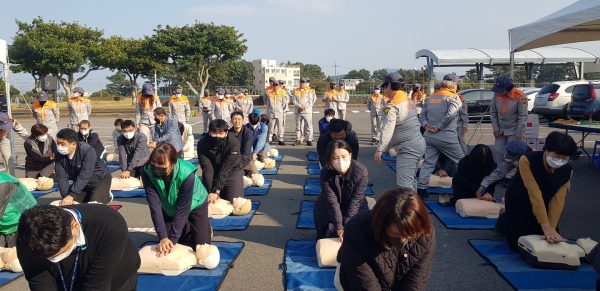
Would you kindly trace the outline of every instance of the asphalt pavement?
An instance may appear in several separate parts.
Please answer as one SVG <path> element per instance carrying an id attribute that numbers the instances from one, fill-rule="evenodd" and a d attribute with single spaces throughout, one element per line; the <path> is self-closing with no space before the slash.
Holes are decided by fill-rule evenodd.
<path id="1" fill-rule="evenodd" d="M 284 156 L 278 175 L 268 177 L 273 179 L 273 184 L 267 196 L 251 197 L 252 201 L 260 201 L 260 205 L 248 228 L 242 231 L 215 231 L 213 241 L 243 241 L 245 246 L 221 285 L 220 290 L 284 290 L 284 275 L 280 267 L 284 260 L 284 251 L 287 240 L 312 240 L 315 236 L 315 230 L 302 230 L 295 227 L 300 209 L 300 203 L 304 200 L 315 200 L 315 196 L 303 196 L 303 186 L 307 177 L 318 178 L 307 174 L 307 153 L 317 147 L 293 146 L 295 124 L 293 115 L 287 115 L 285 138 L 288 145 L 277 147 Z M 437 234 L 437 248 L 431 276 L 428 283 L 428 290 L 513 290 L 510 286 L 468 243 L 468 239 L 500 239 L 491 230 L 451 230 L 444 227 L 435 216 L 431 215 Z M 600 220 L 596 211 L 600 205 L 600 194 L 595 187 L 600 187 L 600 170 L 588 165 L 588 159 L 583 155 L 580 159 L 571 162 L 574 172 L 570 191 L 560 223 L 561 234 L 567 238 L 590 237 L 595 240 L 600 240 Z M 386 164 L 376 165 L 373 160 L 375 146 L 371 146 L 369 113 L 365 113 L 363 108 L 352 108 L 346 116 L 359 136 L 360 144 L 359 161 L 366 165 L 370 172 L 369 177 L 376 198 L 387 190 L 395 188 L 395 174 Z M 118 204 L 123 206 L 119 211 L 125 218 L 130 228 L 153 228 L 145 198 L 116 199 L 112 204 Z M 114 117 L 91 117 L 91 128 L 98 132 L 109 153 L 114 150 L 112 135 Z M 492 129 L 489 123 L 477 124 L 471 123 L 466 138 L 471 146 L 480 143 L 493 145 Z M 17 176 L 24 177 L 24 152 L 21 140 L 17 139 L 16 145 L 17 159 Z M 129 233 L 136 246 L 158 239 L 154 233 Z M 24 276 L 4 286 L 0 290 L 28 290 Z M 190 119 L 197 139 L 202 131 L 202 116 Z M 38 198 L 39 204 L 46 204 L 60 197 L 57 192 Z M 29 129 L 34 122 L 33 118 L 21 117 L 17 119 Z M 590 153 L 597 135 L 593 134 L 587 137 L 586 146 Z M 552 130 L 542 121 L 540 136 L 544 136 Z M 313 114 L 313 125 L 323 116 L 321 107 L 318 113 Z M 497 186 L 497 197 L 502 197 L 506 190 L 501 186 Z M 580 140 L 581 134 L 572 132 L 575 141 Z M 315 141 L 319 130 L 315 125 Z M 431 195 L 430 199 L 437 200 L 437 195 Z M 119 175 L 120 170 L 112 175 Z M 61 123 L 67 123 L 65 118 Z"/>

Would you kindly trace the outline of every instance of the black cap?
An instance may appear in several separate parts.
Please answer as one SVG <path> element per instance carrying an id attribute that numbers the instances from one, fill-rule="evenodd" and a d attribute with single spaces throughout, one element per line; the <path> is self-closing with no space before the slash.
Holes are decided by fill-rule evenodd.
<path id="1" fill-rule="evenodd" d="M 389 83 L 392 82 L 402 82 L 404 81 L 403 77 L 400 73 L 396 72 L 391 72 L 393 73 L 389 73 L 384 79 L 384 80 L 383 84 Z M 383 85 L 381 86 L 384 87 Z"/>
<path id="2" fill-rule="evenodd" d="M 301 78 L 300 81 L 300 83 L 305 83 L 308 81 L 306 79 L 308 78 Z"/>
<path id="3" fill-rule="evenodd" d="M 379 90 L 381 87 L 379 85 L 375 85 L 374 88 L 374 90 Z"/>
<path id="4" fill-rule="evenodd" d="M 443 77 L 444 82 L 445 81 L 451 81 L 455 83 L 458 83 L 459 81 L 459 79 L 457 75 L 453 74 L 448 74 Z"/>
<path id="5" fill-rule="evenodd" d="M 341 79 L 339 82 L 339 85 L 344 85 L 345 84 Z"/>
<path id="6" fill-rule="evenodd" d="M 272 83 L 273 81 L 273 85 L 279 85 L 279 81 L 277 80 L 273 80 Z"/>
<path id="7" fill-rule="evenodd" d="M 510 78 L 505 76 L 501 76 L 496 79 L 496 83 L 494 85 L 491 90 L 496 93 L 503 93 L 507 89 L 513 87 L 513 83 L 511 79 Z"/>
<path id="8" fill-rule="evenodd" d="M 271 82 L 275 81 L 276 79 L 274 77 L 270 77 L 269 80 Z"/>
<path id="9" fill-rule="evenodd" d="M 310 82 L 310 78 L 306 77 L 308 78 L 304 78 L 306 79 L 306 82 Z"/>
<path id="10" fill-rule="evenodd" d="M 334 82 L 330 82 L 330 85 L 336 85 L 336 83 Z"/>

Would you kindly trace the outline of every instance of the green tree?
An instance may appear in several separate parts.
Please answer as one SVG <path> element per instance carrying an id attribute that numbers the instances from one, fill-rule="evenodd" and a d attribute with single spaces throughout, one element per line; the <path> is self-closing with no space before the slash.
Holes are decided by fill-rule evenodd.
<path id="1" fill-rule="evenodd" d="M 119 71 L 113 75 L 106 77 L 106 79 L 112 83 L 106 84 L 106 91 L 112 94 L 116 94 L 124 96 L 129 94 L 132 90 L 130 81 L 127 78 L 126 74 Z"/>
<path id="2" fill-rule="evenodd" d="M 193 81 L 201 85 L 201 93 L 207 86 L 213 69 L 220 67 L 226 62 L 239 60 L 247 50 L 246 41 L 243 37 L 234 27 L 222 25 L 218 26 L 213 23 L 208 24 L 196 22 L 195 24 L 181 27 L 172 27 L 168 25 L 164 28 L 160 25 L 154 30 L 155 35 L 147 38 L 146 51 L 152 54 L 155 58 L 166 64 L 170 62 L 180 78 L 186 83 L 191 91 L 198 95 L 198 91 L 193 87 Z"/>
<path id="3" fill-rule="evenodd" d="M 214 69 L 210 72 L 212 77 L 209 82 L 208 87 L 213 88 L 226 85 L 233 86 L 240 86 L 251 87 L 253 82 L 253 67 L 252 62 L 244 60 L 237 60 L 224 63 L 223 66 Z"/>
<path id="4" fill-rule="evenodd" d="M 58 23 L 51 21 L 46 23 L 40 16 L 29 23 L 16 20 L 18 31 L 9 50 L 11 61 L 17 65 L 12 67 L 15 72 L 24 72 L 32 74 L 38 84 L 39 77 L 51 74 L 57 77 L 68 95 L 72 94 L 72 89 L 92 71 L 102 69 L 101 65 L 94 57 L 100 49 L 99 45 L 103 35 L 103 31 L 80 25 L 76 22 L 72 23 L 62 22 Z M 80 73 L 84 74 L 78 78 L 74 75 Z"/>
<path id="5" fill-rule="evenodd" d="M 363 69 L 359 69 L 361 70 L 352 70 L 347 73 L 344 77 L 344 79 L 361 79 L 365 81 L 370 81 L 371 79 L 371 74 L 369 70 Z"/>
<path id="6" fill-rule="evenodd" d="M 388 74 L 388 71 L 384 69 L 380 69 L 373 72 L 372 76 L 372 80 L 378 82 L 383 82 L 383 81 Z"/>
<path id="7" fill-rule="evenodd" d="M 9 88 L 10 96 L 13 98 L 18 96 L 22 94 L 21 93 L 18 89 L 11 85 L 10 86 L 10 90 Z M 6 93 L 6 86 L 4 80 L 0 79 L 0 94 L 5 95 Z"/>
<path id="8" fill-rule="evenodd" d="M 427 70 L 423 70 L 417 69 L 419 70 L 409 69 L 399 69 L 398 72 L 402 75 L 404 79 L 404 83 L 410 85 L 417 83 L 421 84 L 422 83 L 426 82 L 430 79 L 429 78 Z"/>

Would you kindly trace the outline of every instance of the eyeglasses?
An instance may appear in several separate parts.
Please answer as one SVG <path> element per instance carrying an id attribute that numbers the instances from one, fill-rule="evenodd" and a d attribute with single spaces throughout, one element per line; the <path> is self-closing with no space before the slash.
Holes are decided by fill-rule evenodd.
<path id="1" fill-rule="evenodd" d="M 570 158 L 566 157 L 568 158 L 563 158 L 557 157 L 551 154 L 548 154 L 548 155 L 551 159 L 551 160 L 556 162 L 561 161 L 565 163 L 568 163 L 570 159 Z"/>

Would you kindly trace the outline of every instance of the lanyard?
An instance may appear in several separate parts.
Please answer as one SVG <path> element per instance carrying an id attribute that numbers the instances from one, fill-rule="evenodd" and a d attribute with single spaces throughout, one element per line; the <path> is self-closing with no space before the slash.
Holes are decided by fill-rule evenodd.
<path id="1" fill-rule="evenodd" d="M 67 291 L 72 291 L 73 289 L 76 273 L 78 262 L 80 251 L 80 247 L 78 247 L 77 253 L 73 269 L 72 280 L 71 279 L 70 289 L 67 289 L 65 280 L 63 274 L 62 269 L 60 265 L 60 262 L 57 263 L 58 268 L 64 290 Z"/>

